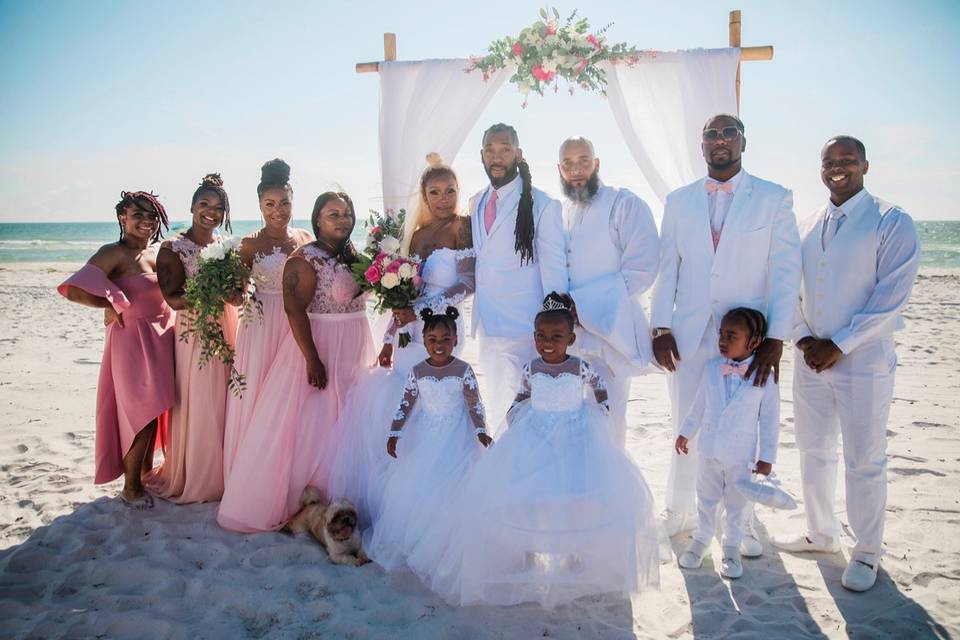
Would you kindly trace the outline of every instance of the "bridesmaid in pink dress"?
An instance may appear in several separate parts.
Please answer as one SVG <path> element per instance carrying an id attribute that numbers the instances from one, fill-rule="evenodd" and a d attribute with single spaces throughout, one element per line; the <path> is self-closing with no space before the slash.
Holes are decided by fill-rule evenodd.
<path id="1" fill-rule="evenodd" d="M 365 296 L 360 296 L 349 267 L 357 256 L 349 238 L 355 223 L 353 204 L 346 194 L 327 192 L 317 199 L 311 220 L 317 240 L 295 251 L 286 263 L 283 276 L 283 299 L 291 330 L 282 343 L 258 395 L 251 422 L 240 446 L 217 517 L 220 526 L 240 532 L 277 531 L 296 512 L 303 488 L 315 482 L 329 430 L 333 427 L 346 396 L 361 370 L 374 360 L 373 345 L 365 310 Z"/>
<path id="2" fill-rule="evenodd" d="M 186 341 L 180 338 L 190 320 L 188 311 L 177 314 L 175 351 L 176 369 L 176 401 L 171 413 L 170 442 L 163 465 L 147 478 L 148 489 L 162 498 L 179 503 L 214 501 L 219 499 L 223 491 L 222 448 L 228 373 L 228 367 L 213 357 L 200 369 L 200 345 L 193 335 Z M 157 257 L 159 285 L 168 304 L 179 311 L 186 308 L 183 289 L 187 279 L 198 272 L 200 251 L 206 246 L 222 240 L 213 232 L 224 223 L 229 232 L 229 201 L 218 174 L 208 174 L 194 194 L 191 203 L 192 225 L 184 233 L 163 243 Z M 243 292 L 238 292 L 235 300 L 224 306 L 221 324 L 226 340 L 235 341 L 237 326 L 237 310 L 234 304 L 240 304 Z"/>
<path id="3" fill-rule="evenodd" d="M 283 268 L 288 256 L 296 249 L 312 240 L 308 231 L 288 228 L 292 215 L 292 190 L 289 182 L 290 168 L 283 160 L 275 159 L 263 164 L 261 181 L 257 188 L 260 209 L 264 220 L 264 228 L 243 238 L 240 248 L 241 259 L 252 269 L 256 298 L 261 303 L 262 316 L 254 309 L 247 310 L 248 317 L 241 321 L 238 329 L 236 352 L 236 367 L 245 377 L 246 387 L 242 395 L 227 394 L 227 399 L 223 451 L 224 483 L 229 484 L 232 465 L 251 418 L 256 397 L 283 338 L 290 330 L 284 309 L 281 287 Z"/>
<path id="4" fill-rule="evenodd" d="M 141 476 L 152 468 L 154 446 L 165 430 L 167 411 L 174 403 L 174 313 L 164 300 L 157 283 L 156 267 L 161 227 L 167 228 L 167 214 L 154 194 L 139 191 L 122 193 L 116 209 L 120 232 L 120 241 L 102 246 L 85 266 L 58 287 L 58 292 L 72 302 L 105 310 L 106 337 L 98 384 L 96 420 L 95 484 L 107 483 L 123 475 L 125 483 L 119 497 L 132 508 L 143 509 L 153 507 L 153 498 L 144 491 Z"/>

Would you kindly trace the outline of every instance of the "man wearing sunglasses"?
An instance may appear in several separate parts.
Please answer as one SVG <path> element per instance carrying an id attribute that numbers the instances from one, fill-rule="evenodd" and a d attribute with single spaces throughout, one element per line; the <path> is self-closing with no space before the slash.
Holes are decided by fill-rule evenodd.
<path id="1" fill-rule="evenodd" d="M 718 356 L 717 337 L 721 317 L 733 307 L 744 306 L 760 310 L 768 320 L 768 331 L 745 375 L 759 385 L 778 381 L 783 342 L 791 333 L 801 278 L 800 243 L 791 192 L 780 185 L 755 177 L 742 169 L 742 154 L 746 148 L 743 122 L 735 116 L 724 113 L 710 118 L 702 130 L 702 151 L 707 167 L 707 176 L 667 194 L 661 230 L 660 268 L 650 304 L 654 360 L 667 371 L 674 435 L 689 411 L 708 359 Z M 672 457 L 666 497 L 665 528 L 669 536 L 695 527 L 697 457 L 692 446 L 690 455 Z M 746 556 L 759 556 L 763 551 L 750 522 L 740 550 Z"/>

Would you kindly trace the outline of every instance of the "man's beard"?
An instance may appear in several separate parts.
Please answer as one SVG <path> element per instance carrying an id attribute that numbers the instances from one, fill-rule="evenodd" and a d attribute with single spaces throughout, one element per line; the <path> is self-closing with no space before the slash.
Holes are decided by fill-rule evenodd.
<path id="1" fill-rule="evenodd" d="M 507 169 L 502 177 L 497 178 L 492 175 L 491 169 L 484 165 L 485 171 L 492 186 L 497 189 L 507 184 L 517 177 L 519 170 L 519 161 L 515 161 Z"/>
<path id="2" fill-rule="evenodd" d="M 580 204 L 584 204 L 590 201 L 595 196 L 599 189 L 599 171 L 595 170 L 587 181 L 583 186 L 576 186 L 565 180 L 561 175 L 560 179 L 565 196 L 572 201 Z"/>

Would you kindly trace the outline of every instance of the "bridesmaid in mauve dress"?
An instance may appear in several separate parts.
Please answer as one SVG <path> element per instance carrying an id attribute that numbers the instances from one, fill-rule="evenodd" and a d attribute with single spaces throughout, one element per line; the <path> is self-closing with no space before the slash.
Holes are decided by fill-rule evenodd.
<path id="1" fill-rule="evenodd" d="M 312 240 L 308 231 L 288 228 L 292 215 L 292 189 L 289 182 L 290 168 L 283 160 L 275 159 L 263 164 L 261 181 L 257 188 L 260 209 L 264 219 L 264 228 L 243 238 L 240 248 L 241 259 L 251 268 L 256 297 L 260 304 L 262 314 L 255 309 L 250 309 L 238 329 L 236 351 L 236 367 L 245 377 L 246 387 L 241 395 L 228 394 L 227 399 L 223 452 L 224 482 L 229 485 L 232 465 L 251 418 L 256 397 L 283 338 L 290 330 L 284 309 L 281 288 L 283 268 L 288 256 L 296 249 Z"/>
<path id="2" fill-rule="evenodd" d="M 95 484 L 107 483 L 123 475 L 125 483 L 119 497 L 130 507 L 145 509 L 153 506 L 153 498 L 144 491 L 141 477 L 152 469 L 154 445 L 162 442 L 166 428 L 167 410 L 174 405 L 174 313 L 164 300 L 157 282 L 156 265 L 161 227 L 167 228 L 167 214 L 153 193 L 140 191 L 122 193 L 116 208 L 121 240 L 103 246 L 90 259 L 87 264 L 58 287 L 58 292 L 72 302 L 105 310 L 106 337 L 98 384 L 96 411 Z"/>
<path id="3" fill-rule="evenodd" d="M 278 531 L 297 510 L 303 489 L 316 482 L 319 465 L 347 393 L 361 372 L 374 358 L 373 344 L 365 309 L 365 296 L 360 296 L 350 268 L 357 256 L 349 238 L 355 223 L 353 204 L 346 194 L 329 192 L 318 196 L 311 219 L 317 240 L 296 250 L 286 262 L 283 277 L 283 298 L 291 329 L 283 341 L 258 395 L 251 420 L 240 447 L 216 518 L 222 527 L 241 532 Z"/>
<path id="4" fill-rule="evenodd" d="M 200 368 L 201 347 L 195 335 L 184 341 L 181 337 L 190 320 L 190 313 L 183 311 L 177 315 L 175 352 L 176 370 L 176 401 L 171 412 L 170 429 L 170 444 L 163 464 L 147 478 L 147 486 L 153 493 L 172 502 L 187 503 L 219 500 L 223 490 L 223 432 L 229 368 L 214 356 Z M 213 231 L 223 224 L 229 232 L 229 202 L 218 174 L 208 174 L 193 195 L 191 209 L 193 216 L 191 227 L 180 235 L 163 243 L 157 258 L 159 285 L 168 304 L 174 309 L 183 310 L 186 306 L 183 289 L 187 279 L 197 274 L 201 249 L 208 245 L 222 240 Z M 236 299 L 224 305 L 221 324 L 225 338 L 232 344 L 235 340 L 237 325 L 237 305 L 242 300 L 242 292 L 237 291 Z"/>

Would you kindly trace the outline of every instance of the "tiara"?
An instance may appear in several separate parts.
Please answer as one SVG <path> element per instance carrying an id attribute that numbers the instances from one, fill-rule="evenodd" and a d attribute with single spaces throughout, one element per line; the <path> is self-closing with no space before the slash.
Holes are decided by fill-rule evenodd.
<path id="1" fill-rule="evenodd" d="M 572 310 L 570 306 L 564 302 L 548 297 L 544 302 L 542 306 L 542 311 L 554 311 L 559 310 L 568 311 Z"/>

